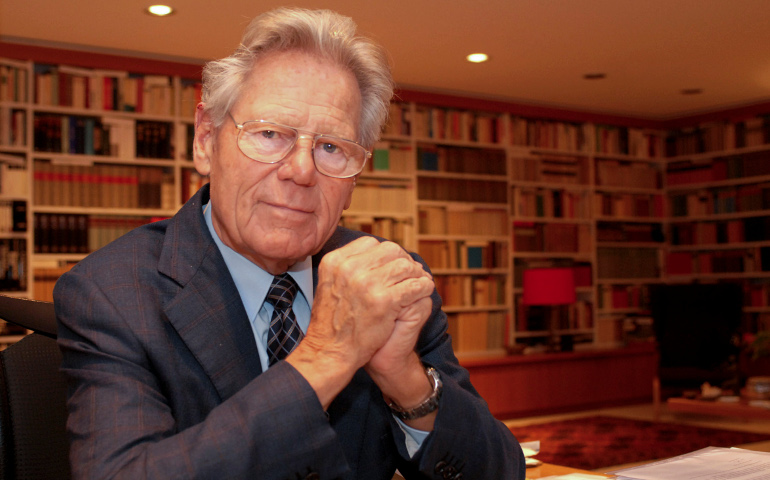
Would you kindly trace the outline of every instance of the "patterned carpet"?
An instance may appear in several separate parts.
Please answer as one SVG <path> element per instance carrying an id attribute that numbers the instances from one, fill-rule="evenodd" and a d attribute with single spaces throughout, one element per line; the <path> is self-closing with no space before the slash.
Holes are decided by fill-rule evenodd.
<path id="1" fill-rule="evenodd" d="M 727 447 L 770 440 L 770 433 L 764 434 L 743 432 L 602 416 L 595 416 L 549 423 L 511 428 L 514 434 L 520 442 L 540 440 L 541 450 L 535 457 L 543 462 L 590 470 L 631 463 L 671 457 L 709 446 Z"/>

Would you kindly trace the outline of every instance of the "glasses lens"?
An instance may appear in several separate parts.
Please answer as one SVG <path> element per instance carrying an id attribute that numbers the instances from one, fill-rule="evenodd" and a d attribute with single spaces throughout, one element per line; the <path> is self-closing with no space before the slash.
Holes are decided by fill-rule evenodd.
<path id="1" fill-rule="evenodd" d="M 361 146 L 356 143 L 334 137 L 322 136 L 316 138 L 314 146 L 313 155 L 316 167 L 323 174 L 334 177 L 348 177 L 359 173 L 363 168 L 366 158 L 366 150 Z"/>
<path id="2" fill-rule="evenodd" d="M 238 145 L 242 152 L 248 157 L 261 162 L 268 163 L 275 163 L 283 159 L 293 146 L 296 140 L 298 135 L 296 131 L 290 128 L 264 122 L 246 122 L 239 134 L 238 139 Z"/>

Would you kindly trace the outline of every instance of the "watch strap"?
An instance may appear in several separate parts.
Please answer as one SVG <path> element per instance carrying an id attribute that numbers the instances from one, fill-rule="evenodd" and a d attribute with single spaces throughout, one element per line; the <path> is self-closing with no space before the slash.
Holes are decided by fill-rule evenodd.
<path id="1" fill-rule="evenodd" d="M 403 420 L 414 420 L 425 416 L 438 409 L 439 403 L 443 388 L 443 384 L 440 378 L 438 371 L 432 367 L 428 367 L 425 371 L 426 375 L 433 385 L 433 390 L 430 396 L 420 404 L 410 409 L 406 410 L 399 406 L 393 401 L 388 402 L 388 405 L 394 415 Z"/>

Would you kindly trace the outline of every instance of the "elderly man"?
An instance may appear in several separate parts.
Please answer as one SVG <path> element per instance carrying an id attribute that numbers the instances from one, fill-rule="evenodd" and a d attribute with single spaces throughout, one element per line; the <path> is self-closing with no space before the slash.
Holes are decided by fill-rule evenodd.
<path id="1" fill-rule="evenodd" d="M 356 34 L 354 22 L 331 12 L 282 9 L 261 15 L 250 24 L 236 53 L 205 67 L 203 101 L 197 109 L 194 148 L 195 169 L 211 179 L 172 219 L 141 227 L 85 259 L 58 282 L 55 295 L 63 369 L 71 379 L 68 428 L 72 439 L 71 458 L 75 478 L 128 478 L 389 479 L 397 468 L 406 478 L 524 478 L 522 451 L 509 431 L 491 415 L 452 353 L 446 321 L 426 265 L 393 243 L 337 227 L 342 211 L 348 207 L 356 180 L 385 119 L 393 84 L 384 51 Z"/>

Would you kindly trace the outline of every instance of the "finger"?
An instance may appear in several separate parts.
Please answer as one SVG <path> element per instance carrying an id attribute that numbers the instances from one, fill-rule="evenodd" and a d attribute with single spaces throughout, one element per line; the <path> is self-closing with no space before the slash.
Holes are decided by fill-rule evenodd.
<path id="1" fill-rule="evenodd" d="M 423 323 L 428 319 L 432 310 L 433 304 L 430 297 L 424 297 L 407 306 L 402 310 L 397 318 L 397 322 L 403 322 L 416 324 L 420 329 Z"/>
<path id="2" fill-rule="evenodd" d="M 390 287 L 395 302 L 399 307 L 404 308 L 422 299 L 430 297 L 435 288 L 432 279 L 426 276 L 419 276 L 406 279 Z"/>

